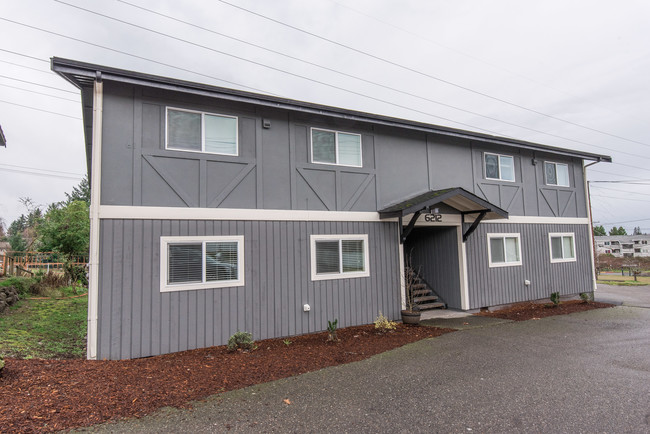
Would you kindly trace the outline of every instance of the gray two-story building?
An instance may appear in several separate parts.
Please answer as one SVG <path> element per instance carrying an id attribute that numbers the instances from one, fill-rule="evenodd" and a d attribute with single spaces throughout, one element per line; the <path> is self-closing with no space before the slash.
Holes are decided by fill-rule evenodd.
<path id="1" fill-rule="evenodd" d="M 63 59 L 53 58 L 52 69 L 80 89 L 92 195 L 88 346 L 88 358 L 133 358 L 222 344 L 236 331 L 250 331 L 256 340 L 325 330 L 328 320 L 338 319 L 341 327 L 371 323 L 380 312 L 397 320 L 404 303 L 405 262 L 410 264 L 447 307 L 466 310 L 548 297 L 552 291 L 567 295 L 593 291 L 595 282 L 584 161 L 611 161 L 610 157 L 400 119 L 194 83 Z"/>

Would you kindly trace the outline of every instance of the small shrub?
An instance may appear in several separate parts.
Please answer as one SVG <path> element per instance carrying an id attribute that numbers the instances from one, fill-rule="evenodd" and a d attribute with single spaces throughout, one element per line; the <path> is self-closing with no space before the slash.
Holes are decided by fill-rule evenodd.
<path id="1" fill-rule="evenodd" d="M 383 315 L 380 310 L 378 318 L 374 321 L 375 329 L 381 332 L 388 332 L 396 329 L 397 323 L 389 320 Z"/>
<path id="2" fill-rule="evenodd" d="M 284 339 L 282 342 L 287 346 L 291 345 L 292 342 L 288 339 Z"/>
<path id="3" fill-rule="evenodd" d="M 252 338 L 252 334 L 248 332 L 242 332 L 238 331 L 229 338 L 228 342 L 227 347 L 229 351 L 234 351 L 239 349 L 244 350 L 252 350 L 257 348 L 253 339 Z"/>
<path id="4" fill-rule="evenodd" d="M 71 262 L 64 262 L 64 268 L 65 276 L 70 284 L 77 284 L 81 286 L 88 286 L 88 281 L 87 269 L 85 266 L 69 263 Z"/>
<path id="5" fill-rule="evenodd" d="M 338 319 L 334 319 L 334 321 L 329 321 L 328 319 L 327 333 L 328 331 L 328 341 L 338 341 L 337 333 L 338 323 Z"/>
<path id="6" fill-rule="evenodd" d="M 5 363 L 3 359 L 3 356 L 0 356 L 0 376 L 2 376 L 2 372 L 5 365 Z"/>
<path id="7" fill-rule="evenodd" d="M 584 293 L 580 293 L 580 297 L 583 302 L 585 303 L 589 303 L 593 301 L 593 293 L 587 292 L 582 292 Z"/>
<path id="8" fill-rule="evenodd" d="M 20 297 L 23 298 L 30 295 L 30 287 L 36 282 L 34 278 L 28 277 L 23 277 L 13 276 L 1 281 L 0 286 L 4 287 L 9 286 L 13 286 L 17 290 Z"/>
<path id="9" fill-rule="evenodd" d="M 550 299 L 554 306 L 556 306 L 560 304 L 560 296 L 559 292 L 554 292 L 550 294 Z"/>

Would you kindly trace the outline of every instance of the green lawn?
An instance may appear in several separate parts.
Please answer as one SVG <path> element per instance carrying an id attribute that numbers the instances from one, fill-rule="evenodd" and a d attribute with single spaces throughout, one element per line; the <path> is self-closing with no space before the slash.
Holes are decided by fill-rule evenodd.
<path id="1" fill-rule="evenodd" d="M 600 283 L 614 285 L 625 285 L 629 286 L 644 285 L 650 285 L 650 277 L 644 276 L 637 276 L 637 281 L 634 280 L 634 276 L 622 276 L 619 274 L 614 275 L 610 274 L 601 274 L 597 278 L 597 282 Z"/>
<path id="2" fill-rule="evenodd" d="M 86 332 L 87 328 L 87 296 L 77 298 L 34 300 L 22 300 L 0 316 L 0 354 L 6 357 L 29 358 L 80 358 L 85 357 Z"/>

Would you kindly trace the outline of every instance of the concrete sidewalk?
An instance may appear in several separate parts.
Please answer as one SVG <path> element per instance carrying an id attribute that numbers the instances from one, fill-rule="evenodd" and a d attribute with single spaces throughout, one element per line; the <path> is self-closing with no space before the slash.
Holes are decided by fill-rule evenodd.
<path id="1" fill-rule="evenodd" d="M 475 328 L 421 341 L 364 360 L 218 395 L 196 404 L 192 410 L 163 409 L 147 417 L 94 427 L 96 432 L 389 432 L 650 432 L 650 412 L 650 309 L 616 307 L 522 322 L 503 323 L 496 327 Z"/>
<path id="2" fill-rule="evenodd" d="M 636 286 L 610 285 L 598 284 L 595 293 L 595 300 L 601 302 L 610 303 L 618 305 L 637 307 L 650 308 L 650 285 Z"/>

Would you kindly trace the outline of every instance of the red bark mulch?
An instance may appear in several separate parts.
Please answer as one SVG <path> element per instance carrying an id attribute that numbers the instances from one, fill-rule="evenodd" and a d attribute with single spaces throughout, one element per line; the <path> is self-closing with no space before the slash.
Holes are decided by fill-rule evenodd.
<path id="1" fill-rule="evenodd" d="M 119 418 L 142 416 L 164 406 L 185 407 L 190 401 L 205 398 L 213 394 L 296 375 L 330 366 L 362 360 L 371 356 L 424 338 L 440 336 L 453 330 L 399 324 L 396 331 L 383 334 L 376 332 L 373 325 L 346 328 L 338 331 L 340 342 L 326 342 L 327 332 L 289 338 L 292 344 L 286 345 L 281 338 L 257 342 L 258 349 L 248 352 L 228 352 L 224 346 L 214 347 L 133 360 L 111 361 L 16 359 L 5 359 L 6 365 L 0 379 L 0 432 L 47 432 L 91 425 Z"/>
<path id="2" fill-rule="evenodd" d="M 494 311 L 477 313 L 476 315 L 499 318 L 517 321 L 522 321 L 552 316 L 572 313 L 596 309 L 613 307 L 614 305 L 606 303 L 594 302 L 586 303 L 580 300 L 572 300 L 563 302 L 556 306 L 551 303 L 545 304 L 530 302 L 519 303 L 504 309 Z"/>

